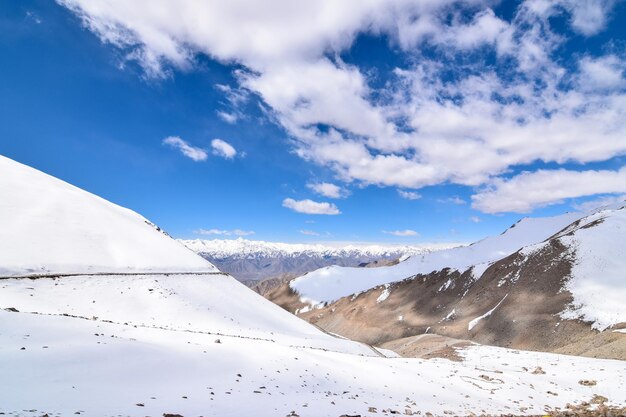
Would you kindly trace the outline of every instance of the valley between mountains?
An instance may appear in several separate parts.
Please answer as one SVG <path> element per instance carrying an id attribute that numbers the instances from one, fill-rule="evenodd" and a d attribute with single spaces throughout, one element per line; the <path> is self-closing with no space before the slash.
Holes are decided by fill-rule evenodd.
<path id="1" fill-rule="evenodd" d="M 626 407 L 626 363 L 623 359 L 626 330 L 626 244 L 626 211 L 623 204 L 546 219 L 525 219 L 502 234 L 467 246 L 451 248 L 423 248 L 410 253 L 376 255 L 350 266 L 324 266 L 293 278 L 265 293 L 268 300 L 172 238 L 142 216 L 8 158 L 0 156 L 0 414 L 11 416 L 333 416 L 420 415 L 424 416 L 624 414 Z"/>

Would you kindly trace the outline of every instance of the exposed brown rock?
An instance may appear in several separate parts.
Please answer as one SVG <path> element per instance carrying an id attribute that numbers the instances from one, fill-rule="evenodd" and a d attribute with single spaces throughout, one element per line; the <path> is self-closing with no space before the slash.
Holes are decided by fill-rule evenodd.
<path id="1" fill-rule="evenodd" d="M 405 339 L 424 334 L 428 332 L 454 339 L 518 349 L 545 351 L 612 359 L 626 359 L 626 334 L 593 330 L 589 324 L 578 320 L 562 320 L 559 315 L 572 301 L 572 295 L 564 288 L 571 273 L 572 252 L 556 237 L 547 242 L 538 250 L 527 256 L 518 251 L 494 263 L 477 280 L 470 271 L 445 269 L 425 275 L 419 275 L 388 285 L 389 294 L 385 301 L 376 302 L 384 287 L 376 287 L 358 295 L 345 297 L 325 307 L 299 314 L 303 318 L 330 332 L 372 345 L 386 347 L 402 355 L 409 355 L 413 348 L 413 356 L 425 355 L 419 343 L 412 348 Z M 265 296 L 292 313 L 300 312 L 305 305 L 288 285 L 284 284 Z M 454 357 L 454 347 L 443 345 L 437 355 Z M 492 314 L 479 320 L 470 330 L 467 325 L 473 320 L 493 310 Z M 574 225 L 558 233 L 568 234 Z"/>

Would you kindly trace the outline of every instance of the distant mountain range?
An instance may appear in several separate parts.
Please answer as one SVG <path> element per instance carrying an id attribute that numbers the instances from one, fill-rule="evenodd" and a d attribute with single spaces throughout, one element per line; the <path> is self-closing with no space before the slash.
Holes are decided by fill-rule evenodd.
<path id="1" fill-rule="evenodd" d="M 291 244 L 248 240 L 240 238 L 232 240 L 179 240 L 184 245 L 215 265 L 221 270 L 230 274 L 237 279 L 252 286 L 263 280 L 283 281 L 323 267 L 332 265 L 358 267 L 386 264 L 411 256 L 425 254 L 437 249 L 448 248 L 459 244 L 434 244 L 419 246 L 350 245 L 339 247 L 317 244 Z"/>

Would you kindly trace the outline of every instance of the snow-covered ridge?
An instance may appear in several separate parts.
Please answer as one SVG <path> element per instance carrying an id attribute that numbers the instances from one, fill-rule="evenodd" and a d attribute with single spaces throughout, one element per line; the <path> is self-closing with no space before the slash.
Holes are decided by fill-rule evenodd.
<path id="1" fill-rule="evenodd" d="M 426 274 L 446 268 L 464 271 L 478 264 L 483 271 L 489 263 L 499 260 L 524 247 L 545 240 L 585 215 L 580 213 L 567 213 L 559 216 L 543 218 L 525 218 L 499 235 L 486 238 L 470 245 L 415 255 L 397 265 L 372 269 L 363 269 L 343 267 L 326 267 L 293 280 L 289 285 L 307 302 L 315 304 L 332 302 L 342 297 L 361 292 L 380 285 L 397 281 L 419 274 Z"/>
<path id="2" fill-rule="evenodd" d="M 206 253 L 215 258 L 223 258 L 234 257 L 242 259 L 253 257 L 297 257 L 301 256 L 318 257 L 360 257 L 383 258 L 395 256 L 412 256 L 450 247 L 459 246 L 459 244 L 449 243 L 439 243 L 410 246 L 406 245 L 358 245 L 334 246 L 318 244 L 295 244 L 250 240 L 239 238 L 227 240 L 218 239 L 208 240 L 199 239 L 189 240 L 178 239 L 180 242 L 197 253 Z"/>
<path id="3" fill-rule="evenodd" d="M 538 244 L 556 235 L 561 235 L 568 232 L 567 228 L 580 221 L 579 234 L 598 234 L 591 228 L 583 228 L 583 219 L 589 219 L 589 224 L 598 218 L 606 218 L 610 214 L 614 217 L 621 217 L 622 208 L 626 203 L 622 203 L 596 209 L 585 213 L 574 212 L 552 217 L 538 218 L 524 218 L 501 234 L 489 237 L 468 246 L 437 251 L 414 256 L 405 261 L 393 266 L 370 269 L 363 269 L 340 267 L 326 267 L 293 280 L 290 284 L 291 288 L 300 294 L 301 299 L 309 303 L 329 303 L 342 297 L 361 292 L 380 285 L 402 280 L 417 274 L 426 274 L 446 268 L 456 269 L 462 272 L 474 267 L 478 270 L 484 271 L 488 265 L 509 255 L 523 248 Z M 581 253 L 592 252 L 604 259 L 600 253 L 606 252 L 615 253 L 610 263 L 612 282 L 617 282 L 618 271 L 626 271 L 626 264 L 612 265 L 625 258 L 624 245 L 620 245 L 625 236 L 624 226 L 616 220 L 611 233 L 598 235 L 592 245 L 577 241 L 571 245 L 578 247 Z M 585 259 L 592 259 L 591 255 L 587 255 Z"/>
<path id="4" fill-rule="evenodd" d="M 0 155 L 0 276 L 13 276 L 41 274 L 168 272 L 217 272 L 217 268 L 162 232 L 150 222 L 140 215 L 39 171 Z"/>

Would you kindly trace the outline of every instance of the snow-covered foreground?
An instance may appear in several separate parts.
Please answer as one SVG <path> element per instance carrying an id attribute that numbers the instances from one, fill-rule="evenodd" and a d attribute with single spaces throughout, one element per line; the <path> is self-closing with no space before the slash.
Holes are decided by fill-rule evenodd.
<path id="1" fill-rule="evenodd" d="M 14 278 L 0 280 L 0 308 L 13 307 L 22 312 L 33 312 L 52 315 L 66 314 L 80 318 L 119 323 L 126 323 L 130 326 L 156 327 L 171 330 L 209 333 L 217 336 L 228 335 L 251 338 L 271 339 L 286 345 L 304 346 L 350 353 L 372 355 L 372 351 L 369 347 L 329 336 L 306 322 L 296 317 L 250 290 L 230 276 L 219 274 L 189 275 L 75 276 L 58 278 L 22 279 Z"/>
<path id="2" fill-rule="evenodd" d="M 370 406 L 379 412 L 388 408 L 404 413 L 406 409 L 443 415 L 447 410 L 455 414 L 482 413 L 543 413 L 546 406 L 557 407 L 590 399 L 596 394 L 609 398 L 613 404 L 626 406 L 626 362 L 602 360 L 474 346 L 462 352 L 466 360 L 460 363 L 443 359 L 427 360 L 380 357 L 364 345 L 329 336 L 268 303 L 227 276 L 74 277 L 36 280 L 14 279 L 0 281 L 0 308 L 16 308 L 19 312 L 0 310 L 0 411 L 12 415 L 38 416 L 48 414 L 103 416 L 116 415 L 159 416 L 166 412 L 190 416 L 282 416 L 294 410 L 301 416 L 338 416 L 344 413 L 370 415 Z M 597 381 L 596 385 L 580 385 L 581 380 Z M 248 294 L 240 301 L 230 296 Z M 539 366 L 546 373 L 532 373 Z"/>
<path id="3" fill-rule="evenodd" d="M 119 206 L 53 177 L 0 155 L 0 276 L 13 276 L 29 274 L 112 272 L 207 272 L 218 271 L 215 267 L 160 231 L 142 216 L 128 209 Z"/>

